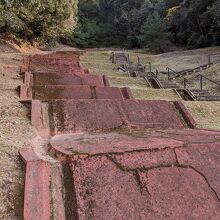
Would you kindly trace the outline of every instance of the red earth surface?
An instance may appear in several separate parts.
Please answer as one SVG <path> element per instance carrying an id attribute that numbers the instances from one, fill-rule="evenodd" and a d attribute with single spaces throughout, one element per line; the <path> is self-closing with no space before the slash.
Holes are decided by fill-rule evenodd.
<path id="1" fill-rule="evenodd" d="M 192 117 L 181 102 L 155 101 L 147 101 L 135 100 L 129 88 L 115 88 L 110 86 L 106 76 L 98 76 L 88 70 L 84 70 L 80 62 L 80 52 L 61 52 L 25 57 L 20 73 L 24 75 L 24 85 L 20 88 L 21 102 L 31 102 L 31 121 L 38 131 L 38 136 L 32 142 L 31 146 L 23 149 L 20 153 L 26 164 L 25 196 L 24 203 L 24 220 L 75 219 L 145 219 L 176 219 L 180 220 L 197 219 L 220 220 L 220 131 L 197 129 Z"/>

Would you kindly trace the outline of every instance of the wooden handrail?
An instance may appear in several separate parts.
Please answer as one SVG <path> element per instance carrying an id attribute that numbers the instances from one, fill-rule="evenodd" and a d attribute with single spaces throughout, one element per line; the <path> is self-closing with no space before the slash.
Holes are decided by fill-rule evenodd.
<path id="1" fill-rule="evenodd" d="M 208 57 L 208 61 L 210 65 L 211 63 L 211 57 L 214 56 L 220 56 L 220 53 L 216 53 L 212 54 L 209 54 Z"/>
<path id="2" fill-rule="evenodd" d="M 212 79 L 209 78 L 200 74 L 195 77 L 198 78 L 199 76 L 200 80 L 200 89 L 203 90 L 203 78 L 214 84 L 218 86 L 220 86 L 220 83 L 217 82 Z M 183 78 L 184 80 L 183 85 L 184 83 L 184 87 L 186 90 L 187 82 L 188 81 L 190 80 L 188 78 L 187 80 L 184 76 Z"/>
<path id="3" fill-rule="evenodd" d="M 203 78 L 204 78 L 209 81 L 212 82 L 212 83 L 217 85 L 220 86 L 220 83 L 218 83 L 212 79 L 209 78 L 200 74 L 198 75 Z"/>
<path id="4" fill-rule="evenodd" d="M 209 65 L 213 65 L 213 63 L 209 62 L 211 63 L 201 65 L 201 66 L 193 68 L 194 69 L 184 70 L 177 72 L 172 69 L 168 67 L 166 69 L 168 72 L 168 79 L 170 79 L 170 76 L 171 72 L 175 75 L 179 76 L 179 75 L 181 76 L 179 77 L 184 77 L 180 75 L 180 74 L 185 74 L 196 71 L 196 70 L 200 70 L 200 69 Z"/>
<path id="5" fill-rule="evenodd" d="M 172 69 L 171 69 L 172 68 L 166 67 L 167 73 L 168 73 L 168 80 L 170 80 L 170 74 L 172 72 L 172 73 L 174 73 L 176 76 L 178 73 Z M 171 71 L 171 72 L 170 72 Z"/>

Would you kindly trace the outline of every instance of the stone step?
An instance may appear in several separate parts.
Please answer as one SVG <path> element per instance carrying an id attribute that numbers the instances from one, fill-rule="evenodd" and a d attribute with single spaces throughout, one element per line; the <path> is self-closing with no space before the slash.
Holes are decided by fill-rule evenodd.
<path id="1" fill-rule="evenodd" d="M 32 78 L 32 82 L 28 83 L 29 82 L 25 82 L 26 86 L 36 85 L 34 86 L 49 85 L 81 85 L 100 86 L 108 86 L 109 84 L 107 77 L 98 75 L 88 74 L 74 74 L 56 73 L 50 73 L 47 72 L 43 73 L 25 73 L 25 77 L 25 81 L 29 81 L 27 79 Z"/>
<path id="2" fill-rule="evenodd" d="M 123 127 L 124 128 L 154 128 L 165 129 L 176 128 L 176 129 L 185 127 L 185 125 L 175 109 L 173 103 L 166 101 L 155 101 L 133 100 L 61 100 L 42 102 L 38 100 L 32 100 L 32 124 L 40 131 L 46 131 L 52 133 L 63 133 L 104 130 L 115 129 Z M 43 117 L 46 122 L 41 122 Z"/>
<path id="3" fill-rule="evenodd" d="M 79 56 L 78 52 L 55 52 L 57 53 L 44 54 L 44 55 L 40 54 L 29 56 L 28 55 L 25 59 L 24 57 L 23 63 L 21 67 L 21 73 L 28 72 L 48 72 L 77 73 L 83 73 L 85 72 L 80 62 Z"/>
<path id="4" fill-rule="evenodd" d="M 121 89 L 117 87 L 101 87 L 85 86 L 87 85 L 81 86 L 59 86 L 61 85 L 55 86 L 51 86 L 47 85 L 45 86 L 37 86 L 31 87 L 25 90 L 25 88 L 21 87 L 21 91 L 20 100 L 22 102 L 29 102 L 32 100 L 47 100 L 68 99 L 133 99 L 132 91 L 128 88 L 123 88 Z"/>

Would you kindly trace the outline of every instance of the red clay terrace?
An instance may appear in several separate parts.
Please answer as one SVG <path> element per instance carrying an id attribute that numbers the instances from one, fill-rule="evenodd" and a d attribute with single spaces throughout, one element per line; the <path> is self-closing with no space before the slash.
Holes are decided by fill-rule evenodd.
<path id="1" fill-rule="evenodd" d="M 220 220 L 220 131 L 198 129 L 194 120 L 182 102 L 136 100 L 129 88 L 117 88 L 111 86 L 106 76 L 101 76 L 84 69 L 80 63 L 81 52 L 57 52 L 41 55 L 25 56 L 21 70 L 24 77 L 24 83 L 20 90 L 21 101 L 31 103 L 31 120 L 38 132 L 38 136 L 33 139 L 30 146 L 19 152 L 25 162 L 26 169 L 24 205 L 24 220 L 47 220 L 54 219 L 58 220 L 71 219 L 117 220 L 138 219 L 148 220 L 173 219 L 177 220 L 204 219 Z"/>

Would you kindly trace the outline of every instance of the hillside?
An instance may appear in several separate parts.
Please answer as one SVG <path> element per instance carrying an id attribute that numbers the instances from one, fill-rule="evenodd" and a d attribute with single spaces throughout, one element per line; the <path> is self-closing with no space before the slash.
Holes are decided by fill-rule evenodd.
<path id="1" fill-rule="evenodd" d="M 23 196 L 24 174 L 23 166 L 19 158 L 18 151 L 26 145 L 30 139 L 30 138 L 34 136 L 35 132 L 31 125 L 29 120 L 30 110 L 19 102 L 19 97 L 17 91 L 17 86 L 21 84 L 22 80 L 18 74 L 19 72 L 19 66 L 22 60 L 23 53 L 11 53 L 5 44 L 5 53 L 0 52 L 0 92 L 1 90 L 0 99 L 0 169 L 0 219 L 14 219 L 13 216 L 22 216 L 23 202 Z"/>
<path id="2" fill-rule="evenodd" d="M 1 135 L 0 142 L 0 202 L 0 218 L 6 219 L 17 219 L 16 216 L 20 219 L 22 215 L 22 209 L 24 174 L 22 164 L 18 158 L 18 151 L 28 144 L 29 140 L 36 135 L 36 132 L 30 123 L 30 114 L 29 109 L 20 103 L 17 91 L 17 86 L 22 84 L 22 78 L 18 75 L 19 69 L 24 53 L 17 53 L 17 50 L 12 50 L 7 45 L 3 45 L 4 51 L 0 53 L 0 86 L 1 92 L 0 99 L 1 107 L 0 105 L 1 122 L 0 131 Z M 164 90 L 158 89 L 153 89 L 146 86 L 146 82 L 140 78 L 132 78 L 117 71 L 115 65 L 111 63 L 110 58 L 111 50 L 106 49 L 99 51 L 93 50 L 85 53 L 81 60 L 85 68 L 89 68 L 99 74 L 106 74 L 109 78 L 112 85 L 118 87 L 129 86 L 137 99 L 156 100 L 180 100 L 176 93 L 169 89 Z M 146 66 L 149 61 L 155 66 L 161 66 L 161 69 L 165 68 L 167 63 L 173 67 L 179 67 L 179 62 L 185 68 L 190 62 L 190 67 L 198 65 L 198 57 L 206 57 L 207 53 L 218 51 L 219 48 L 211 48 L 207 49 L 187 51 L 182 52 L 174 52 L 158 55 L 154 55 L 144 54 L 143 51 L 129 51 L 134 62 L 139 55 Z M 187 107 L 195 118 L 200 128 L 220 128 L 220 102 L 184 102 Z M 206 72 L 209 76 L 219 78 L 219 64 L 216 64 Z M 23 47 L 20 51 L 28 51 L 27 47 Z M 56 49 L 63 50 L 62 44 Z M 65 47 L 64 50 L 72 50 L 68 47 Z M 37 50 L 32 49 L 32 53 Z M 183 59 L 183 56 L 188 58 Z"/>
<path id="3" fill-rule="evenodd" d="M 84 67 L 89 68 L 95 72 L 101 74 L 106 74 L 109 78 L 112 85 L 120 87 L 129 86 L 131 89 L 135 97 L 139 99 L 156 100 L 168 100 L 173 101 L 182 99 L 171 89 L 155 89 L 149 88 L 144 79 L 129 77 L 125 74 L 117 72 L 117 66 L 111 63 L 110 58 L 111 51 L 106 50 L 104 51 L 89 51 L 81 58 Z M 133 62 L 137 64 L 137 56 L 139 56 L 142 64 L 146 66 L 147 71 L 149 67 L 149 62 L 152 62 L 152 70 L 158 69 L 161 71 L 165 71 L 168 66 L 176 71 L 178 71 L 193 68 L 208 62 L 208 54 L 220 53 L 220 47 L 212 47 L 210 48 L 181 51 L 172 52 L 160 54 L 159 55 L 145 54 L 143 50 L 133 51 L 129 51 L 130 57 Z M 195 117 L 199 127 L 210 128 L 220 128 L 220 102 L 193 102 L 187 101 L 185 103 L 194 117 Z M 214 79 L 220 79 L 220 64 L 218 62 L 210 68 L 202 72 L 204 75 Z M 198 79 L 189 83 L 189 87 L 197 88 L 199 87 L 199 83 Z M 218 90 L 218 86 L 217 88 L 211 84 L 207 83 L 204 88 L 206 88 Z M 175 81 L 181 86 L 183 86 L 182 78 Z"/>
<path id="4" fill-rule="evenodd" d="M 21 87 L 20 98 L 22 102 L 31 104 L 31 117 L 32 125 L 36 128 L 38 136 L 31 141 L 31 145 L 19 152 L 26 165 L 24 200 L 24 219 L 68 219 L 73 216 L 80 219 L 177 219 L 189 219 L 193 216 L 206 219 L 213 216 L 220 219 L 219 188 L 219 144 L 220 134 L 218 130 L 199 129 L 194 119 L 181 101 L 174 102 L 162 100 L 139 100 L 132 95 L 130 88 L 120 88 L 110 85 L 108 76 L 102 76 L 84 68 L 80 62 L 82 51 L 61 51 L 45 54 L 40 54 L 29 56 L 24 60 L 21 71 L 24 75 L 24 82 Z M 100 60 L 96 67 L 101 70 L 100 65 L 103 65 L 103 72 L 108 72 L 111 82 L 126 85 L 127 73 L 124 73 L 124 81 L 117 81 L 116 71 L 108 69 L 110 65 L 103 58 L 104 51 L 98 55 Z M 113 59 L 117 63 L 123 63 L 133 70 L 133 66 L 129 61 L 127 54 L 120 52 L 116 52 Z M 94 63 L 95 53 L 90 51 L 88 57 L 85 52 L 84 61 L 88 63 L 91 58 Z M 201 118 L 206 112 L 198 106 L 194 110 Z M 132 90 L 137 90 L 139 82 L 128 82 L 133 85 Z M 212 109 L 209 115 L 217 116 Z M 201 127 L 207 127 L 201 119 Z M 133 76 L 141 72 L 130 72 Z M 170 90 L 179 94 L 177 89 Z M 154 95 L 162 99 L 161 94 Z M 166 100 L 171 95 L 166 94 Z M 161 88 L 160 92 L 167 91 Z"/>

